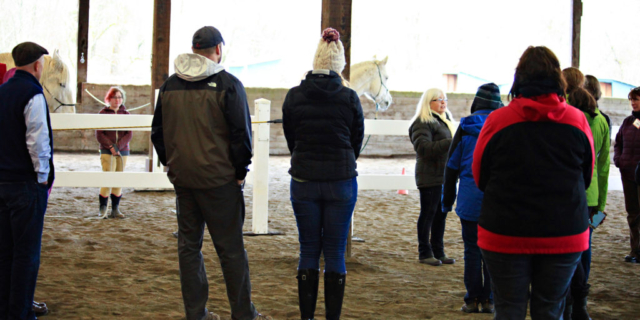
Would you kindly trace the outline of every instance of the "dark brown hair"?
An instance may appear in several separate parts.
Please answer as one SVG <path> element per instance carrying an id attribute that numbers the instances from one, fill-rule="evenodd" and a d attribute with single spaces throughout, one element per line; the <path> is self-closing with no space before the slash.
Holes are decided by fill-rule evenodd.
<path id="1" fill-rule="evenodd" d="M 593 116 L 595 116 L 595 111 L 597 108 L 597 103 L 594 97 L 585 89 L 581 87 L 577 87 L 572 91 L 568 93 L 568 103 L 582 111 L 586 111 Z"/>
<path id="2" fill-rule="evenodd" d="M 636 87 L 632 89 L 631 90 L 628 95 L 628 99 L 630 100 L 634 98 L 640 98 L 640 87 Z"/>
<path id="3" fill-rule="evenodd" d="M 591 75 L 586 75 L 585 78 L 585 82 L 584 87 L 595 99 L 597 101 L 600 99 L 602 94 L 600 84 L 596 77 L 595 77 Z"/>
<path id="4" fill-rule="evenodd" d="M 510 92 L 510 97 L 513 98 L 521 94 L 524 86 L 529 86 L 544 85 L 545 89 L 552 90 L 560 96 L 565 96 L 566 82 L 561 71 L 559 62 L 555 54 L 549 48 L 542 46 L 534 47 L 530 46 L 523 53 L 516 68 L 514 78 L 514 82 Z"/>
<path id="5" fill-rule="evenodd" d="M 582 72 L 578 69 L 574 67 L 570 67 L 563 70 L 561 70 L 567 84 L 566 93 L 569 94 L 577 88 L 582 88 L 585 82 L 585 78 Z"/>

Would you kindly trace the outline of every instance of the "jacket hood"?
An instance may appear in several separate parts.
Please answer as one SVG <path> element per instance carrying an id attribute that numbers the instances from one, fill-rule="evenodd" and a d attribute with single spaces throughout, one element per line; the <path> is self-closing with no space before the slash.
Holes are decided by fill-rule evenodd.
<path id="1" fill-rule="evenodd" d="M 201 55 L 192 53 L 184 53 L 186 54 L 181 54 L 174 60 L 174 68 L 178 77 L 184 80 L 192 82 L 199 81 L 224 70 L 223 66 Z"/>
<path id="2" fill-rule="evenodd" d="M 467 133 L 473 136 L 478 137 L 481 130 L 489 114 L 492 110 L 481 110 L 469 116 L 465 117 L 460 120 L 460 128 Z"/>
<path id="3" fill-rule="evenodd" d="M 304 80 L 302 81 L 300 86 L 305 96 L 310 99 L 325 99 L 333 96 L 340 92 L 343 88 L 342 79 L 336 72 L 323 69 L 318 69 L 308 72 Z"/>
<path id="4" fill-rule="evenodd" d="M 511 108 L 525 119 L 529 121 L 550 121 L 557 122 L 564 117 L 564 115 L 567 111 L 568 106 L 564 98 L 560 97 L 554 93 L 549 94 L 545 94 L 528 98 L 520 96 L 512 100 L 508 107 Z"/>

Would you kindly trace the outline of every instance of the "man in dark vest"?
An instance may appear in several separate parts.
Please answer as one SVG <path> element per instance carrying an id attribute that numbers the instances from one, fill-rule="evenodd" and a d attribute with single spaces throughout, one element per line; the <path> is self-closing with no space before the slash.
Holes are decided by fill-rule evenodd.
<path id="1" fill-rule="evenodd" d="M 0 87 L 0 158 L 0 319 L 16 319 L 33 320 L 35 316 L 32 306 L 39 266 L 43 223 L 50 189 L 54 178 L 53 155 L 53 140 L 48 109 L 42 87 L 39 82 L 44 66 L 44 55 L 48 53 L 46 49 L 32 42 L 18 44 L 11 53 L 17 69 L 15 75 Z"/>

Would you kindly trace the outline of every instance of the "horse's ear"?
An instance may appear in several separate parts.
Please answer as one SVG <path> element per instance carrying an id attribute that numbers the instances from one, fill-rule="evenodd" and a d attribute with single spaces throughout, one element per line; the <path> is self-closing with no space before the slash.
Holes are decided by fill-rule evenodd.
<path id="1" fill-rule="evenodd" d="M 386 65 L 388 58 L 388 56 L 387 56 L 382 60 L 381 59 L 380 64 L 385 65 Z"/>

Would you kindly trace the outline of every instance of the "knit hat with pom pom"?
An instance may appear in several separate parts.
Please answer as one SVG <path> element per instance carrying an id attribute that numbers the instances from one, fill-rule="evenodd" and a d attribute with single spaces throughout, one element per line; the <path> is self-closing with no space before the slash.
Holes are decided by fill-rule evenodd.
<path id="1" fill-rule="evenodd" d="M 332 28 L 326 28 L 323 32 L 314 57 L 313 66 L 314 69 L 326 69 L 331 70 L 339 74 L 341 74 L 346 64 L 343 44 L 340 40 L 340 35 L 338 31 Z"/>

